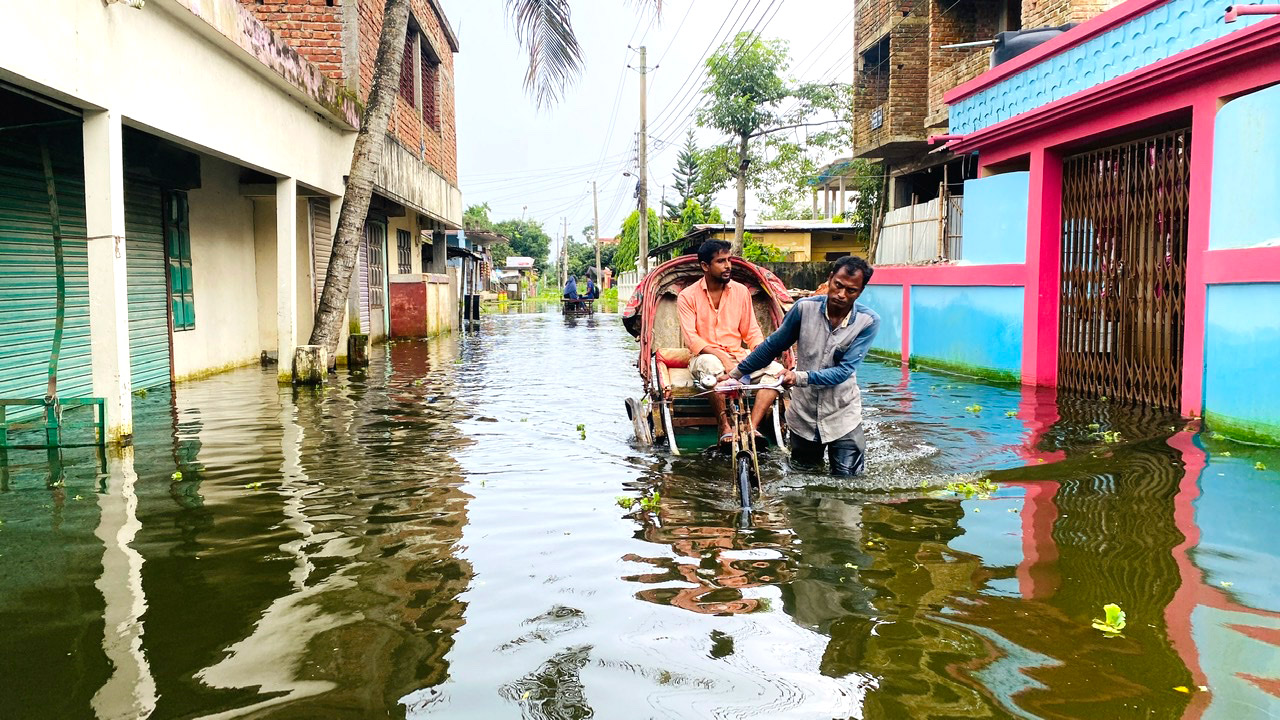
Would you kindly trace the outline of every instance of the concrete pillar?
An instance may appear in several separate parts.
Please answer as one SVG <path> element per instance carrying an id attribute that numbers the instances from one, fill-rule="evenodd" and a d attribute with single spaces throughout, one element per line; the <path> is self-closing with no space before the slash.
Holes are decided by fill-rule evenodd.
<path id="1" fill-rule="evenodd" d="M 815 220 L 818 216 L 818 192 L 816 186 L 812 192 L 812 216 Z"/>
<path id="2" fill-rule="evenodd" d="M 824 184 L 823 186 L 824 206 L 824 218 L 831 218 L 831 200 L 830 189 L 828 185 Z"/>
<path id="3" fill-rule="evenodd" d="M 276 290 L 277 310 L 276 314 L 277 334 L 278 380 L 282 383 L 292 383 L 292 361 L 297 343 L 297 222 L 296 203 L 297 193 L 296 180 L 292 178 L 281 178 L 276 181 Z"/>
<path id="4" fill-rule="evenodd" d="M 846 200 L 845 179 L 843 175 L 839 179 L 839 214 L 844 217 L 846 210 Z"/>
<path id="5" fill-rule="evenodd" d="M 441 231 L 433 231 L 432 236 L 432 255 L 431 268 L 430 272 L 438 274 L 447 274 L 447 239 L 445 233 Z"/>
<path id="6" fill-rule="evenodd" d="M 85 111 L 83 128 L 88 271 L 93 394 L 105 399 L 106 440 L 113 444 L 128 444 L 132 438 L 131 371 L 129 338 L 122 137 L 121 117 L 116 111 Z"/>

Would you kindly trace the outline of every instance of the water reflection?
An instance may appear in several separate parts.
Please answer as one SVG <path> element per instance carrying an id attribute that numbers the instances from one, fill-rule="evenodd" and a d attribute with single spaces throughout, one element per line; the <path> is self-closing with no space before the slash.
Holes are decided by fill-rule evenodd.
<path id="1" fill-rule="evenodd" d="M 41 680 L 0 684 L 0 704 L 24 717 L 810 717 L 1261 718 L 1280 713 L 1280 570 L 1271 530 L 1280 501 L 1276 474 L 1280 453 L 1215 440 L 1158 413 L 1058 398 L 1050 391 L 984 385 L 881 365 L 864 366 L 874 470 L 853 482 L 794 472 L 780 454 L 767 458 L 765 505 L 741 528 L 723 458 L 668 455 L 634 447 L 620 399 L 635 392 L 634 343 L 608 314 L 568 321 L 554 307 L 542 313 L 487 314 L 475 333 L 376 349 L 369 369 L 344 371 L 322 391 L 280 389 L 271 370 L 247 369 L 137 399 L 136 449 L 105 461 L 90 450 L 8 452 L 0 480 L 0 615 L 6 629 L 0 674 Z M 1108 638 L 1089 626 L 1109 601 L 1129 613 L 1123 636 Z M 988 496 L 964 497 L 941 489 L 949 480 L 977 480 L 988 472 L 1000 487 Z M 656 513 L 627 513 L 614 500 L 657 489 L 663 498 Z M 1117 443 L 1098 438 L 1103 429 L 1121 433 Z"/>

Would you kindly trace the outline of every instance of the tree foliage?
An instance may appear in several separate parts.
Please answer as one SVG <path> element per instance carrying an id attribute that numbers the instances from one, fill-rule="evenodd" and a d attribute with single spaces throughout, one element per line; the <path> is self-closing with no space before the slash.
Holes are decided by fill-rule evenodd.
<path id="1" fill-rule="evenodd" d="M 490 218 L 490 213 L 491 209 L 488 203 L 484 203 L 471 205 L 466 208 L 463 215 L 463 224 L 464 230 L 478 230 L 489 231 L 493 230 L 494 225 Z"/>
<path id="2" fill-rule="evenodd" d="M 710 207 L 712 200 L 712 196 L 718 188 L 712 189 L 711 185 L 703 180 L 703 163 L 700 157 L 700 151 L 694 140 L 694 132 L 690 128 L 683 145 L 679 152 L 673 173 L 676 198 L 671 201 L 663 201 L 665 214 L 668 219 L 674 221 L 679 219 L 685 207 L 691 202 L 704 207 Z"/>
<path id="3" fill-rule="evenodd" d="M 550 105 L 560 98 L 570 83 L 580 74 L 583 64 L 582 51 L 571 23 L 571 0 L 506 0 L 507 7 L 519 44 L 528 54 L 529 60 L 525 77 L 525 89 L 532 94 L 539 108 Z M 639 4 L 651 6 L 655 15 L 661 10 L 662 0 L 639 0 Z"/>
<path id="4" fill-rule="evenodd" d="M 698 124 L 718 130 L 728 137 L 725 143 L 703 151 L 699 156 L 702 183 L 716 191 L 735 181 L 737 187 L 735 248 L 741 249 L 744 236 L 746 189 L 768 187 L 781 180 L 781 187 L 795 187 L 806 170 L 816 170 L 815 162 L 798 140 L 799 130 L 836 125 L 848 128 L 850 90 L 847 84 L 797 84 L 785 78 L 789 62 L 787 44 L 780 40 L 761 40 L 751 32 L 743 32 L 719 48 L 706 62 L 710 81 L 704 92 L 709 102 L 698 113 Z M 794 189 L 785 197 L 773 198 L 785 212 L 797 212 L 798 194 Z M 840 131 L 809 134 L 809 144 L 819 147 L 834 140 Z M 774 135 L 790 129 L 795 137 L 789 141 L 785 135 Z"/>
<path id="5" fill-rule="evenodd" d="M 534 220 L 512 219 L 499 222 L 493 225 L 493 230 L 504 235 L 509 238 L 510 254 L 534 258 L 535 266 L 541 273 L 548 265 L 548 255 L 551 239 L 544 230 L 541 223 Z"/>
<path id="6" fill-rule="evenodd" d="M 635 210 L 624 220 L 613 258 L 613 267 L 619 272 L 626 272 L 635 269 L 639 253 L 639 211 Z M 654 208 L 648 208 L 648 247 L 651 249 L 667 241 L 677 239 L 678 226 L 673 223 L 664 223 L 660 221 Z"/>

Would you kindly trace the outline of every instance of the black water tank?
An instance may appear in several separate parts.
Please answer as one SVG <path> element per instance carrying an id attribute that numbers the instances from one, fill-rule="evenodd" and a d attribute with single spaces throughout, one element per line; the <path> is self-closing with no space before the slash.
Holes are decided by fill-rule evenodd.
<path id="1" fill-rule="evenodd" d="M 1061 34 L 1074 27 L 1077 23 L 1070 23 L 1056 27 L 1038 28 L 1015 31 L 998 32 L 992 56 L 992 67 L 997 66 Z"/>

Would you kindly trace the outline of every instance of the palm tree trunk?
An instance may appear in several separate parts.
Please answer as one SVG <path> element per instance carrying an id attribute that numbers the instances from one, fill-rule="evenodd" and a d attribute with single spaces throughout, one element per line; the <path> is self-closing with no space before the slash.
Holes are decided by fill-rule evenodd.
<path id="1" fill-rule="evenodd" d="M 355 142 L 351 166 L 341 208 L 339 221 L 323 289 L 316 313 L 310 344 L 326 346 L 331 358 L 336 356 L 348 294 L 357 263 L 358 251 L 371 198 L 375 172 L 397 93 L 409 16 L 409 0 L 386 0 L 382 27 L 371 88 Z"/>
<path id="2" fill-rule="evenodd" d="M 749 166 L 748 151 L 748 136 L 742 134 L 739 138 L 739 146 L 738 150 L 739 158 L 737 177 L 737 200 L 735 214 L 735 233 L 731 251 L 733 255 L 741 256 L 743 252 L 744 242 L 745 208 L 747 181 L 747 174 Z"/>

